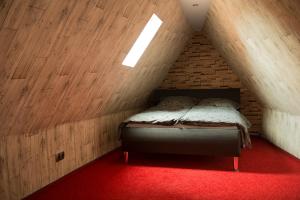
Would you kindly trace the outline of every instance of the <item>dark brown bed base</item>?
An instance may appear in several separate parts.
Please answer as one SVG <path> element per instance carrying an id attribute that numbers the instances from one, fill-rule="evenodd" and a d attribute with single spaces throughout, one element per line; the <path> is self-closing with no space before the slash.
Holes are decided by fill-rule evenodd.
<path id="1" fill-rule="evenodd" d="M 129 127 L 124 126 L 121 130 L 122 149 L 123 149 L 126 163 L 128 160 L 128 152 L 156 153 L 173 154 L 209 155 L 212 156 L 229 156 L 233 157 L 233 166 L 236 171 L 238 171 L 238 160 L 241 150 L 241 138 L 239 130 L 237 127 L 226 127 L 222 128 L 218 127 L 214 127 L 184 128 L 185 129 L 177 128 L 151 128 Z M 164 92 L 159 89 L 160 96 L 173 96 L 177 94 L 182 95 L 200 97 L 198 96 L 205 95 L 202 97 L 212 97 L 227 98 L 235 101 L 239 101 L 239 89 L 223 89 L 221 90 L 184 90 L 170 91 L 168 90 Z M 154 93 L 154 97 L 156 98 Z"/>

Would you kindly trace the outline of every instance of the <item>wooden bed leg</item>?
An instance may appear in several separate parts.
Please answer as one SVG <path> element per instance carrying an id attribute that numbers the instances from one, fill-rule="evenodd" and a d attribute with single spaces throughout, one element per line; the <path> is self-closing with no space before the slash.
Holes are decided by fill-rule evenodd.
<path id="1" fill-rule="evenodd" d="M 233 160 L 234 170 L 238 172 L 239 170 L 239 157 L 234 157 Z"/>
<path id="2" fill-rule="evenodd" d="M 128 163 L 128 152 L 126 150 L 124 153 L 124 159 L 125 163 Z"/>

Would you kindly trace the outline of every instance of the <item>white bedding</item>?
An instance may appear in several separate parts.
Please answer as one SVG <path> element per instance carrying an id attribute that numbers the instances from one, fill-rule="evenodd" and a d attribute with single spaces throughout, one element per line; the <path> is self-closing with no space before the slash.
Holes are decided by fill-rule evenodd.
<path id="1" fill-rule="evenodd" d="M 201 122 L 208 123 L 221 123 L 236 124 L 243 128 L 242 134 L 243 144 L 247 146 L 251 146 L 250 137 L 248 132 L 248 128 L 250 128 L 251 124 L 242 114 L 232 107 L 228 107 L 206 106 L 194 106 L 186 113 L 180 118 L 180 122 L 184 124 L 185 123 Z"/>
<path id="2" fill-rule="evenodd" d="M 185 115 L 190 109 L 190 107 L 188 108 L 181 108 L 177 110 L 175 109 L 163 109 L 155 107 L 152 108 L 145 111 L 134 115 L 127 119 L 125 122 L 130 122 L 149 123 L 154 123 L 152 124 L 161 123 L 174 124 L 178 123 L 179 119 Z"/>
<path id="3" fill-rule="evenodd" d="M 233 107 L 204 106 L 203 105 L 189 106 L 184 107 L 176 105 L 172 105 L 172 108 L 164 105 L 160 105 L 151 108 L 141 113 L 132 116 L 125 121 L 125 123 L 134 122 L 140 123 L 163 124 L 173 125 L 178 124 L 184 124 L 195 123 L 193 124 L 202 123 L 216 123 L 216 125 L 221 124 L 232 124 L 236 125 L 241 128 L 241 132 L 242 140 L 244 146 L 251 146 L 250 135 L 249 137 L 248 129 L 251 125 L 249 121 L 239 112 Z"/>

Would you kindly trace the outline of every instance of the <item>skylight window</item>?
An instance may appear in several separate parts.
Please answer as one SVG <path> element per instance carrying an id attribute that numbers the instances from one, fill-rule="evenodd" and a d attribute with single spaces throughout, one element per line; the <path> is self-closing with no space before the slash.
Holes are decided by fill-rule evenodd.
<path id="1" fill-rule="evenodd" d="M 160 27 L 162 23 L 162 22 L 156 14 L 153 14 L 149 21 L 147 23 L 143 30 L 140 34 L 136 41 L 123 61 L 122 64 L 123 65 L 131 67 L 135 67 L 135 66 L 142 55 L 156 34 Z"/>

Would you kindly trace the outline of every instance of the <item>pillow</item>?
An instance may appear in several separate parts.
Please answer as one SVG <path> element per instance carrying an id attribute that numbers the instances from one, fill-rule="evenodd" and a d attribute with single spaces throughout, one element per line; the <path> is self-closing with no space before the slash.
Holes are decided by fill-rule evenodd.
<path id="1" fill-rule="evenodd" d="M 231 100 L 222 98 L 206 98 L 208 99 L 204 99 L 199 102 L 198 105 L 203 106 L 208 106 L 225 107 L 232 107 L 236 109 L 239 109 L 239 104 Z"/>
<path id="2" fill-rule="evenodd" d="M 196 99 L 192 97 L 184 96 L 170 96 L 162 99 L 157 106 L 164 108 L 185 108 L 194 106 L 196 103 Z"/>

